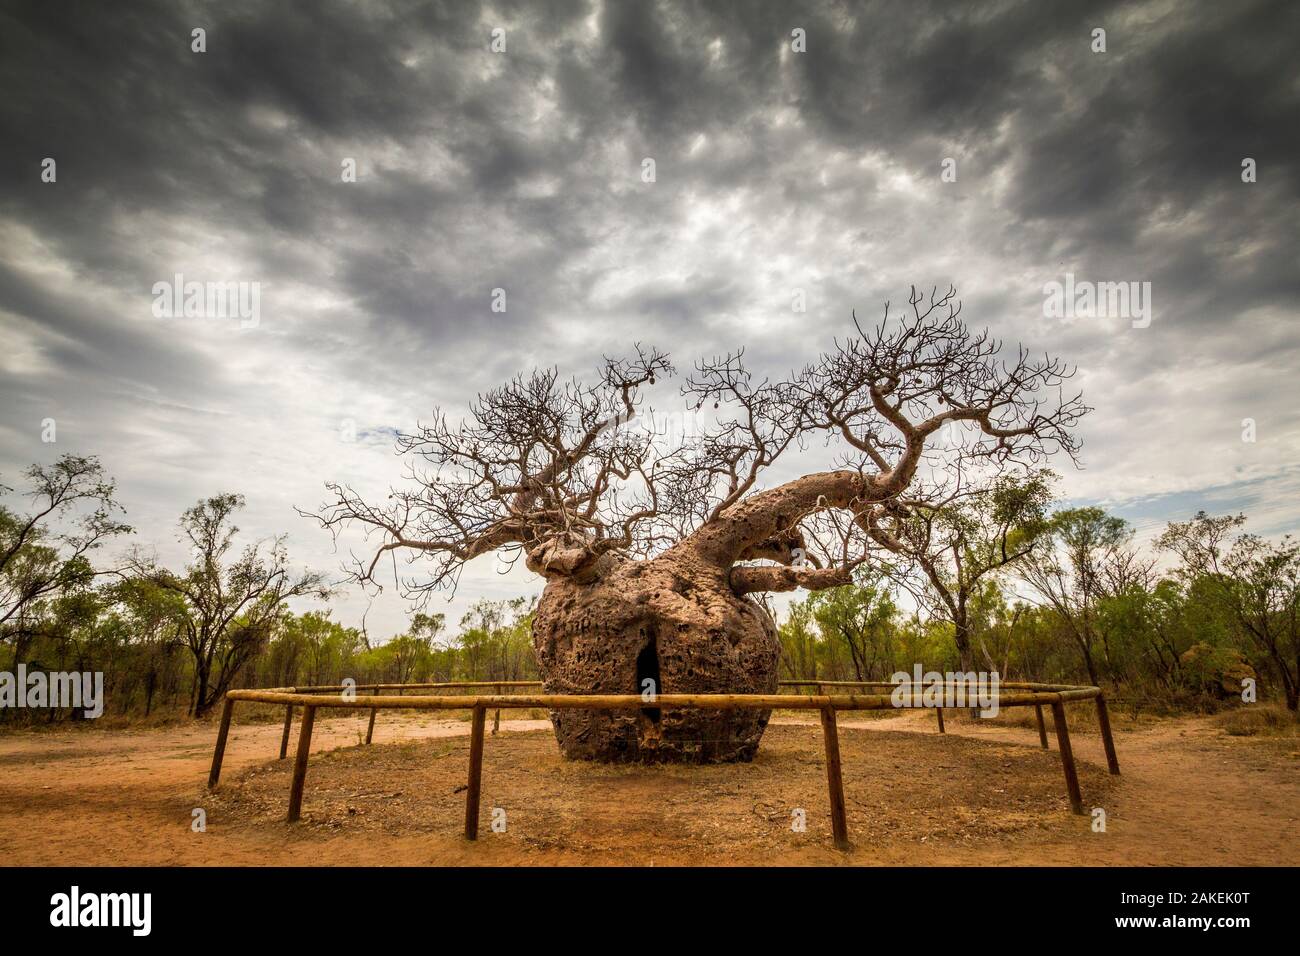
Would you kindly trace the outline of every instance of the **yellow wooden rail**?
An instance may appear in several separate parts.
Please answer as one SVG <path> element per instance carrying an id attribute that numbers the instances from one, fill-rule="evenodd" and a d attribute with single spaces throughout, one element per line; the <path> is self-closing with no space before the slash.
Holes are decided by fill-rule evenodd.
<path id="1" fill-rule="evenodd" d="M 211 789 L 218 785 L 235 702 L 240 701 L 282 705 L 286 708 L 279 758 L 286 758 L 294 707 L 303 709 L 290 793 L 288 821 L 299 820 L 316 709 L 321 707 L 371 710 L 365 744 L 372 742 L 375 716 L 379 709 L 470 710 L 472 714 L 469 774 L 466 796 L 465 837 L 477 839 L 486 710 L 510 709 L 535 709 L 635 710 L 652 703 L 657 708 L 818 710 L 823 734 L 835 846 L 847 850 L 849 842 L 838 741 L 837 714 L 841 711 L 893 709 L 895 684 L 887 682 L 794 680 L 779 682 L 784 687 L 816 687 L 817 694 L 659 694 L 648 699 L 640 695 L 499 694 L 504 687 L 541 687 L 538 681 L 449 682 L 438 684 L 384 684 L 232 690 L 226 693 L 208 784 Z M 1050 705 L 1069 797 L 1074 813 L 1083 813 L 1082 799 L 1065 714 L 1066 702 L 1094 699 L 1110 773 L 1120 773 L 1104 694 L 1096 687 L 1001 681 L 994 699 L 999 707 L 1034 706 L 1041 748 L 1049 748 L 1042 707 Z M 406 690 L 471 690 L 491 687 L 497 694 L 403 696 Z M 824 688 L 893 688 L 889 694 L 824 694 Z M 920 691 L 914 689 L 908 707 L 927 707 Z M 944 733 L 943 708 L 935 707 L 939 732 Z M 956 689 L 965 685 L 955 682 L 942 686 Z M 357 696 L 357 691 L 372 691 L 371 696 Z M 397 691 L 398 696 L 384 696 L 386 690 Z"/>

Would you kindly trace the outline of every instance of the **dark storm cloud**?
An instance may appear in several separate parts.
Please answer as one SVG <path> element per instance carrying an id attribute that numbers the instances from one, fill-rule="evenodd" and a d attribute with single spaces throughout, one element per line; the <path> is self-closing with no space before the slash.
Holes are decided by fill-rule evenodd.
<path id="1" fill-rule="evenodd" d="M 1292 64 L 1300 10 L 1294 3 L 1040 3 L 530 2 L 158 3 L 8 3 L 0 14 L 0 320 L 5 474 L 51 450 L 32 444 L 36 416 L 75 416 L 78 436 L 171 516 L 200 495 L 243 481 L 250 500 L 310 504 L 323 477 L 384 480 L 394 463 L 372 456 L 377 439 L 536 363 L 581 373 L 638 339 L 672 348 L 679 365 L 740 347 L 767 374 L 799 365 L 847 328 L 851 308 L 874 322 L 886 297 L 900 305 L 910 284 L 959 284 L 971 323 L 1075 361 L 1099 411 L 1085 425 L 1090 473 L 1077 480 L 1152 496 L 1214 482 L 1206 454 L 1149 462 L 1151 448 L 1223 441 L 1238 456 L 1237 421 L 1254 415 L 1273 439 L 1233 467 L 1281 473 L 1300 441 L 1288 364 L 1294 363 L 1300 91 Z M 1044 320 L 1041 285 L 1069 271 L 1087 279 L 1152 281 L 1157 315 L 1150 329 Z M 149 289 L 179 272 L 197 280 L 262 282 L 263 323 L 245 332 L 154 320 Z M 268 532 L 290 526 L 285 513 L 253 515 Z M 57 158 L 58 184 L 40 183 L 40 162 Z M 355 422 L 356 445 L 339 448 L 340 421 Z M 1245 156 L 1258 160 L 1259 183 L 1240 182 Z M 506 29 L 507 53 L 488 52 L 493 27 Z M 207 29 L 207 53 L 190 52 L 192 28 Z M 943 158 L 957 160 L 958 182 L 939 181 Z M 1090 51 L 1093 28 L 1107 29 L 1107 53 Z M 356 159 L 358 182 L 341 183 L 343 159 Z M 493 289 L 508 291 L 508 311 L 489 310 Z M 806 30 L 807 53 L 790 51 L 792 29 Z M 656 183 L 640 180 L 643 159 L 656 161 Z M 794 290 L 807 295 L 808 312 L 791 314 Z"/>

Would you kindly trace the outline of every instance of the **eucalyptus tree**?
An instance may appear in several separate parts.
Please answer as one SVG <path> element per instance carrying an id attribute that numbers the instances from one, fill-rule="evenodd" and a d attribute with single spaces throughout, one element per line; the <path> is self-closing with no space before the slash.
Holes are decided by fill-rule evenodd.
<path id="1" fill-rule="evenodd" d="M 188 546 L 192 560 L 178 574 L 139 554 L 134 559 L 136 574 L 179 599 L 181 637 L 193 658 L 193 678 L 190 713 L 202 717 L 223 695 L 241 669 L 263 651 L 279 621 L 283 605 L 292 598 L 312 596 L 323 599 L 330 593 L 321 574 L 308 571 L 295 574 L 290 567 L 284 536 L 251 542 L 236 550 L 237 527 L 233 515 L 246 504 L 242 495 L 225 493 L 203 499 L 185 511 L 180 522 L 181 540 Z"/>
<path id="2" fill-rule="evenodd" d="M 21 658 L 34 633 L 38 607 L 72 589 L 81 588 L 108 571 L 95 569 L 90 562 L 93 553 L 115 537 L 133 530 L 119 519 L 124 509 L 117 503 L 115 484 L 96 457 L 66 454 L 50 465 L 34 464 L 24 472 L 30 508 L 0 503 L 0 638 L 12 641 L 16 661 Z M 16 490 L 0 484 L 0 496 Z"/>
<path id="3" fill-rule="evenodd" d="M 1106 613 L 1109 606 L 1135 592 L 1151 590 L 1155 586 L 1154 561 L 1133 546 L 1133 530 L 1126 521 L 1095 506 L 1056 511 L 1043 534 L 1043 542 L 1022 560 L 1019 570 L 1023 580 L 1031 586 L 1039 602 L 1052 610 L 1079 652 L 1091 683 L 1098 684 L 1102 674 L 1100 663 L 1114 676 L 1110 638 L 1123 623 L 1115 615 Z"/>
<path id="4" fill-rule="evenodd" d="M 1300 543 L 1288 536 L 1276 543 L 1240 530 L 1246 521 L 1244 516 L 1212 516 L 1200 511 L 1190 522 L 1171 522 L 1157 542 L 1159 546 L 1176 554 L 1181 560 L 1180 575 L 1190 583 L 1200 582 L 1218 600 L 1256 658 L 1262 657 L 1280 680 L 1288 709 L 1300 709 Z"/>
<path id="5" fill-rule="evenodd" d="M 1021 474 L 1007 471 L 975 484 L 957 486 L 946 500 L 917 503 L 891 516 L 890 524 L 877 523 L 873 530 L 875 539 L 901 559 L 887 564 L 889 574 L 907 589 L 930 614 L 951 622 L 961 670 L 973 671 L 975 662 L 974 606 L 986 581 L 1023 563 L 1041 543 L 1048 526 L 1047 514 L 1052 498 L 1052 472 L 1039 470 Z"/>

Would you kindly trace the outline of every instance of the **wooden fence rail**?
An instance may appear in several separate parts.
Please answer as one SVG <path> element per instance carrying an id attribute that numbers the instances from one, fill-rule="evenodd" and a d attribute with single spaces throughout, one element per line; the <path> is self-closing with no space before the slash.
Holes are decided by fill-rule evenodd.
<path id="1" fill-rule="evenodd" d="M 493 681 L 402 685 L 396 684 L 233 690 L 226 693 L 207 787 L 217 787 L 236 701 L 283 705 L 286 710 L 279 758 L 286 758 L 294 707 L 303 708 L 293 770 L 287 819 L 294 823 L 300 816 L 315 715 L 318 708 L 369 709 L 366 744 L 372 743 L 375 716 L 380 709 L 469 710 L 472 715 L 470 755 L 464 832 L 467 839 L 477 839 L 486 711 L 494 709 L 531 709 L 640 710 L 648 702 L 641 694 L 609 695 L 500 694 L 384 696 L 381 691 L 494 688 L 542 686 L 537 681 Z M 825 688 L 898 688 L 889 682 L 815 681 L 780 681 L 783 687 L 816 687 L 816 694 L 659 694 L 648 701 L 658 708 L 818 710 L 825 751 L 833 834 L 836 847 L 847 850 L 849 841 L 836 716 L 842 711 L 895 709 L 894 694 L 825 694 Z M 1110 774 L 1120 773 L 1104 696 L 1100 688 L 1001 681 L 996 698 L 997 707 L 1034 706 L 1041 747 L 1048 747 L 1042 707 L 1051 707 L 1067 791 L 1074 813 L 1084 813 L 1065 712 L 1067 702 L 1094 700 Z M 906 707 L 926 708 L 921 690 L 914 689 Z M 939 732 L 944 732 L 942 709 L 937 707 Z M 354 691 L 373 690 L 372 696 L 358 697 Z M 955 691 L 960 683 L 944 686 Z"/>

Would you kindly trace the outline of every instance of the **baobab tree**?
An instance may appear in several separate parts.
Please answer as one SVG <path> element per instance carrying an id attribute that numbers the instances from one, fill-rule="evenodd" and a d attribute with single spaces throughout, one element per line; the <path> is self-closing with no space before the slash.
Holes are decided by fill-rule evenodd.
<path id="1" fill-rule="evenodd" d="M 912 290 L 907 314 L 864 328 L 854 316 L 853 334 L 786 380 L 759 379 L 746 370 L 741 352 L 697 363 L 679 391 L 707 423 L 689 440 L 670 442 L 637 422 L 645 388 L 674 373 L 666 354 L 638 346 L 630 358 L 607 359 L 595 384 L 561 380 L 554 369 L 523 376 L 479 396 L 464 419 L 454 424 L 442 412 L 397 442 L 411 460 L 410 484 L 373 503 L 348 486 L 328 484 L 330 500 L 311 516 L 334 533 L 356 525 L 372 536 L 370 547 L 346 567 L 355 581 L 378 587 L 391 569 L 407 596 L 420 600 L 455 583 L 466 561 L 493 553 L 524 564 L 547 581 L 533 620 L 533 641 L 544 686 L 552 693 L 641 693 L 776 692 L 779 649 L 775 625 L 756 593 L 843 586 L 876 546 L 869 532 L 893 511 L 944 493 L 945 471 L 967 460 L 1032 463 L 1059 451 L 1077 454 L 1072 428 L 1088 409 L 1061 389 L 1073 371 L 1055 358 L 1003 353 L 1000 342 L 966 327 L 953 289 L 926 297 Z M 568 756 L 604 759 L 749 760 L 756 750 L 769 714 L 750 711 L 665 711 L 649 706 L 631 713 L 560 711 L 551 715 L 560 746 Z M 821 436 L 843 451 L 835 467 L 765 488 L 761 479 L 773 463 Z M 950 421 L 973 422 L 975 435 L 958 450 L 926 451 L 932 436 Z M 397 553 L 423 566 L 421 575 L 397 577 Z"/>

